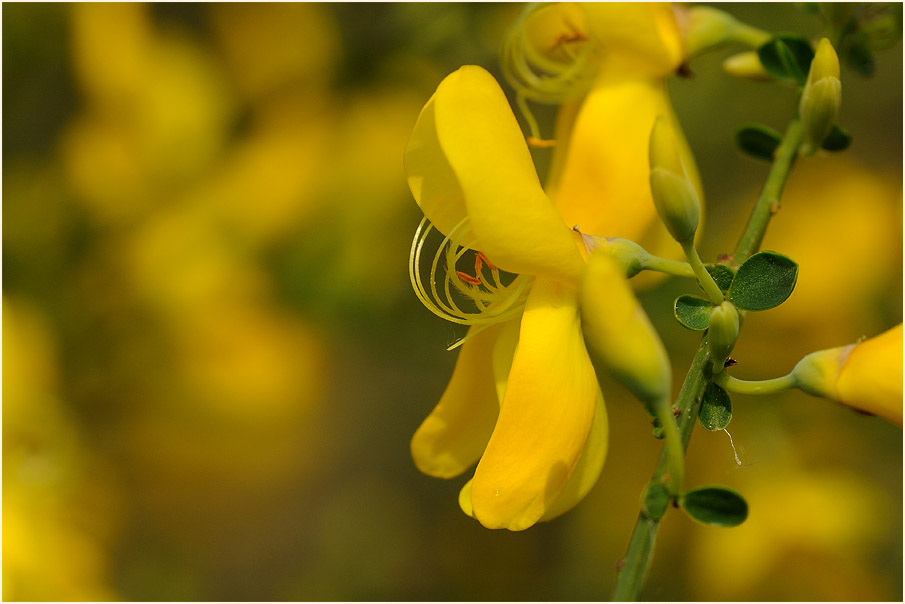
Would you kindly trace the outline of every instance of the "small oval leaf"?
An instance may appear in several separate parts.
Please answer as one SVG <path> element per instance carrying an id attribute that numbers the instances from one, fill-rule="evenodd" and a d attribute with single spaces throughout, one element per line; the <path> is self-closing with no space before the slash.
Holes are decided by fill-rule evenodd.
<path id="1" fill-rule="evenodd" d="M 782 139 L 781 134 L 770 128 L 761 124 L 748 124 L 739 128 L 736 133 L 736 143 L 741 150 L 751 157 L 769 162 L 773 161 L 775 151 L 778 147 Z"/>
<path id="2" fill-rule="evenodd" d="M 847 66 L 855 71 L 862 76 L 867 77 L 872 77 L 875 72 L 875 60 L 866 40 L 862 38 L 857 39 L 847 38 L 841 49 L 841 59 Z"/>
<path id="3" fill-rule="evenodd" d="M 722 292 L 727 292 L 728 291 L 735 276 L 735 272 L 728 266 L 721 264 L 709 264 L 704 266 Z"/>
<path id="4" fill-rule="evenodd" d="M 778 306 L 790 296 L 797 282 L 798 266 L 791 258 L 775 252 L 765 251 L 753 255 L 739 268 L 728 292 L 730 301 L 740 309 L 752 311 L 763 311 Z"/>
<path id="5" fill-rule="evenodd" d="M 699 414 L 699 421 L 704 428 L 710 431 L 717 431 L 722 430 L 727 427 L 731 420 L 732 413 L 730 396 L 724 389 L 711 381 L 708 385 L 703 396 L 701 408 Z"/>
<path id="6" fill-rule="evenodd" d="M 696 296 L 686 295 L 682 295 L 674 302 L 674 314 L 678 322 L 688 329 L 695 331 L 705 330 L 708 326 L 712 309 L 712 303 L 708 300 Z"/>
<path id="7" fill-rule="evenodd" d="M 679 497 L 679 505 L 691 518 L 709 526 L 726 527 L 738 526 L 747 518 L 748 506 L 744 498 L 736 492 L 725 487 L 715 486 L 701 487 L 686 492 Z"/>
<path id="8" fill-rule="evenodd" d="M 804 86 L 814 53 L 810 43 L 806 38 L 790 34 L 777 34 L 756 50 L 764 68 L 770 75 L 779 80 Z"/>
<path id="9" fill-rule="evenodd" d="M 847 149 L 851 144 L 852 139 L 851 135 L 837 124 L 834 124 L 830 132 L 821 144 L 821 148 L 828 151 L 841 151 Z"/>

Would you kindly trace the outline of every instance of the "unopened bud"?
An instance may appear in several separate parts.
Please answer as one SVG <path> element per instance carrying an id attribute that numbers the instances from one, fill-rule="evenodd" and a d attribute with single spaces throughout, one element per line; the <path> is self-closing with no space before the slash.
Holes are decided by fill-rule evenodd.
<path id="1" fill-rule="evenodd" d="M 725 59 L 722 66 L 725 72 L 736 77 L 758 81 L 768 81 L 772 79 L 769 74 L 763 66 L 756 51 L 747 51 L 730 56 Z"/>
<path id="2" fill-rule="evenodd" d="M 862 412 L 877 415 L 901 427 L 903 422 L 902 323 L 878 336 L 852 345 L 819 351 L 806 356 L 796 365 L 791 374 L 798 388 L 810 394 L 839 402 Z"/>
<path id="3" fill-rule="evenodd" d="M 658 117 L 655 122 L 651 134 L 649 152 L 650 168 L 650 183 L 653 200 L 659 215 L 672 236 L 681 244 L 692 240 L 698 225 L 700 208 L 700 203 L 696 192 L 685 170 L 679 155 L 679 149 L 674 132 L 664 118 Z"/>
<path id="4" fill-rule="evenodd" d="M 723 369 L 726 360 L 734 348 L 739 332 L 739 316 L 736 307 L 728 301 L 724 301 L 713 309 L 710 316 L 708 332 L 708 344 L 713 362 L 714 374 L 720 373 Z"/>
<path id="5" fill-rule="evenodd" d="M 818 45 L 817 51 L 811 65 L 807 81 L 801 97 L 799 109 L 804 135 L 802 151 L 805 155 L 813 155 L 829 133 L 837 119 L 841 102 L 841 86 L 839 61 L 836 53 L 828 39 L 823 38 Z"/>
<path id="6" fill-rule="evenodd" d="M 721 10 L 712 7 L 702 6 L 692 6 L 688 8 L 674 8 L 683 38 L 683 44 L 686 54 L 690 58 L 728 42 L 737 41 L 757 46 L 769 40 L 769 35 L 759 31 L 740 22 L 731 15 Z"/>
<path id="7" fill-rule="evenodd" d="M 655 415 L 656 405 L 669 396 L 671 384 L 671 366 L 664 346 L 625 278 L 622 269 L 604 250 L 592 253 L 587 262 L 580 293 L 580 303 L 583 334 L 592 360 L 597 368 L 604 371 L 628 388 L 643 403 L 650 414 Z"/>

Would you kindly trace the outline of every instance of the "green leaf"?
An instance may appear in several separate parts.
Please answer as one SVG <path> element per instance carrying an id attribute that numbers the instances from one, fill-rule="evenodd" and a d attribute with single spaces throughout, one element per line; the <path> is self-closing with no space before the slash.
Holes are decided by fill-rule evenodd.
<path id="1" fill-rule="evenodd" d="M 794 289 L 798 274 L 798 265 L 793 260 L 777 252 L 764 251 L 753 255 L 739 268 L 728 292 L 730 301 L 740 309 L 752 311 L 761 311 L 776 307 L 787 299 Z"/>
<path id="2" fill-rule="evenodd" d="M 704 428 L 710 431 L 717 431 L 722 430 L 727 427 L 730 422 L 732 414 L 731 405 L 731 400 L 728 393 L 721 387 L 712 382 L 708 384 L 703 396 L 702 405 L 699 414 L 699 421 Z"/>
<path id="3" fill-rule="evenodd" d="M 773 160 L 775 151 L 778 147 L 782 139 L 782 135 L 774 130 L 762 124 L 748 124 L 739 128 L 736 133 L 736 142 L 739 148 L 748 155 L 756 159 L 772 162 Z"/>
<path id="4" fill-rule="evenodd" d="M 830 132 L 820 146 L 825 150 L 830 151 L 841 151 L 846 149 L 850 146 L 852 139 L 851 135 L 837 124 L 834 124 Z"/>
<path id="5" fill-rule="evenodd" d="M 710 316 L 712 309 L 712 303 L 708 300 L 696 296 L 686 295 L 682 295 L 674 302 L 674 314 L 678 322 L 688 329 L 695 331 L 705 330 L 709 323 Z"/>
<path id="6" fill-rule="evenodd" d="M 679 499 L 679 505 L 691 518 L 709 526 L 726 527 L 738 526 L 747 518 L 748 510 L 748 505 L 742 496 L 736 492 L 725 487 L 715 486 L 701 487 L 683 493 Z"/>
<path id="7" fill-rule="evenodd" d="M 814 52 L 809 41 L 805 38 L 790 34 L 778 34 L 758 48 L 757 52 L 762 65 L 769 74 L 778 80 L 804 86 L 811 62 L 814 56 Z"/>
<path id="8" fill-rule="evenodd" d="M 727 292 L 735 276 L 735 272 L 728 266 L 721 264 L 709 264 L 704 266 L 722 292 Z"/>
<path id="9" fill-rule="evenodd" d="M 667 489 L 663 484 L 656 482 L 652 482 L 647 485 L 642 496 L 642 511 L 650 518 L 656 520 L 660 519 L 665 513 L 671 498 Z"/>
<path id="10" fill-rule="evenodd" d="M 818 15 L 820 12 L 820 4 L 816 2 L 796 2 L 794 4 L 796 9 L 800 12 L 804 14 L 813 15 Z"/>
<path id="11" fill-rule="evenodd" d="M 840 57 L 845 65 L 852 69 L 860 75 L 866 77 L 873 77 L 875 70 L 875 61 L 871 50 L 868 45 L 868 40 L 863 36 L 850 36 L 844 40 L 840 53 Z"/>

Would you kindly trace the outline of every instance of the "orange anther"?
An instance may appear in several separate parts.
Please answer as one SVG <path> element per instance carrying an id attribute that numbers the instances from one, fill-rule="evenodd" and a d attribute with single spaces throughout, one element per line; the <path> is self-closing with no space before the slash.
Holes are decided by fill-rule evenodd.
<path id="1" fill-rule="evenodd" d="M 492 263 L 488 259 L 482 252 L 477 252 L 476 266 L 478 261 L 480 261 L 487 265 L 490 270 L 497 270 L 497 267 Z"/>
<path id="2" fill-rule="evenodd" d="M 456 271 L 456 274 L 464 281 L 470 284 L 475 285 L 481 285 L 481 280 L 468 274 L 461 271 Z"/>
<path id="3" fill-rule="evenodd" d="M 562 34 L 554 43 L 551 47 L 551 50 L 556 48 L 556 47 L 567 43 L 576 42 L 580 42 L 585 41 L 589 38 L 583 33 L 578 31 L 574 31 L 574 32 Z"/>
<path id="4" fill-rule="evenodd" d="M 545 139 L 540 139 L 529 135 L 526 139 L 527 144 L 531 147 L 538 149 L 542 149 L 551 148 L 555 146 L 555 140 Z"/>

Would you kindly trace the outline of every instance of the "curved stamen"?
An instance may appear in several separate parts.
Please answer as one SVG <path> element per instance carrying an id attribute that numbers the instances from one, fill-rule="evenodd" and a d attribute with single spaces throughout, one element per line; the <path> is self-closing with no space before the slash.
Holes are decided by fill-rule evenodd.
<path id="1" fill-rule="evenodd" d="M 450 322 L 479 327 L 450 347 L 455 348 L 484 327 L 519 316 L 523 308 L 533 277 L 519 274 L 504 286 L 500 271 L 480 252 L 475 252 L 474 276 L 457 268 L 458 262 L 472 249 L 462 245 L 471 231 L 466 217 L 446 234 L 430 262 L 429 284 L 425 284 L 421 275 L 422 252 L 428 236 L 435 229 L 425 217 L 417 227 L 410 252 L 409 267 L 410 280 L 419 299 L 434 314 Z M 438 283 L 438 271 L 441 267 L 443 271 L 442 286 Z M 462 305 L 463 299 L 474 307 L 470 309 Z"/>
<path id="2" fill-rule="evenodd" d="M 536 13 L 546 8 L 547 4 L 533 4 L 527 6 L 508 33 L 502 48 L 502 65 L 505 76 L 521 97 L 543 103 L 559 104 L 567 99 L 576 97 L 589 86 L 593 75 L 587 68 L 595 51 L 586 34 L 576 26 L 564 25 L 562 33 L 550 49 L 539 50 L 532 41 L 528 39 L 526 23 Z M 557 60 L 549 54 L 554 50 L 561 53 L 566 61 Z M 533 120 L 529 109 L 525 117 L 530 124 Z M 526 113 L 527 106 L 520 101 L 520 109 Z M 532 135 L 536 136 L 535 128 L 531 128 Z"/>

